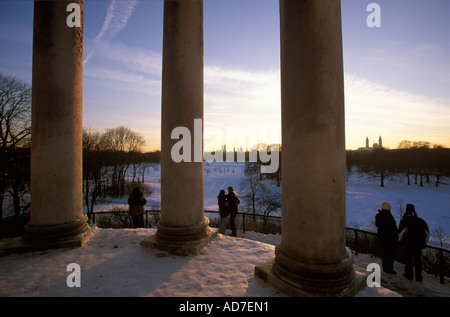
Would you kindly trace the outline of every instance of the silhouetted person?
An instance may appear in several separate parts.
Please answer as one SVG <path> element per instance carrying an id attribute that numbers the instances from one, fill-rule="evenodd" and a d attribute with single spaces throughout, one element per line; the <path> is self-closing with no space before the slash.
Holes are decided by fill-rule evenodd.
<path id="1" fill-rule="evenodd" d="M 218 196 L 217 195 L 218 202 L 220 219 L 219 226 L 219 231 L 221 234 L 225 234 L 226 227 L 227 221 L 229 214 L 229 209 L 226 192 L 224 189 L 221 189 Z"/>
<path id="2" fill-rule="evenodd" d="M 383 271 L 390 274 L 396 274 L 393 267 L 395 260 L 397 252 L 398 232 L 395 220 L 390 211 L 392 206 L 387 202 L 383 201 L 381 205 L 381 210 L 378 210 L 378 213 L 375 218 L 375 224 L 378 229 L 377 233 L 380 245 L 382 249 L 382 263 Z"/>
<path id="3" fill-rule="evenodd" d="M 240 200 L 238 196 L 235 192 L 231 185 L 228 189 L 227 200 L 229 205 L 230 221 L 230 227 L 232 231 L 230 235 L 232 236 L 236 236 L 236 230 L 235 219 L 239 209 L 239 206 Z"/>
<path id="4" fill-rule="evenodd" d="M 407 203 L 405 212 L 399 224 L 399 229 L 400 235 L 399 240 L 404 249 L 405 255 L 405 273 L 403 276 L 410 280 L 413 278 L 413 268 L 415 268 L 415 273 L 416 281 L 421 282 L 422 280 L 422 263 L 421 259 L 422 255 L 422 251 L 426 246 L 429 236 L 429 229 L 427 223 L 422 219 L 417 216 L 414 205 Z"/>
<path id="5" fill-rule="evenodd" d="M 129 210 L 132 216 L 133 228 L 140 228 L 144 227 L 144 215 L 145 211 L 144 206 L 146 204 L 146 200 L 144 196 L 144 194 L 140 188 L 136 187 L 132 190 L 132 192 L 128 197 Z"/>

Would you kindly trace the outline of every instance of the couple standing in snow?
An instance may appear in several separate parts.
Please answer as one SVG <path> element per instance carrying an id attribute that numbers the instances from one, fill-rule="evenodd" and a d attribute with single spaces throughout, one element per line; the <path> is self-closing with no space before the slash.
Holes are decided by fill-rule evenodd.
<path id="1" fill-rule="evenodd" d="M 408 204 L 397 229 L 396 223 L 391 213 L 391 206 L 388 202 L 382 201 L 381 208 L 375 218 L 375 224 L 378 229 L 378 237 L 382 250 L 382 267 L 385 272 L 391 274 L 395 274 L 393 266 L 397 253 L 397 249 L 398 245 L 402 246 L 405 254 L 405 273 L 403 276 L 410 280 L 413 278 L 413 269 L 415 266 L 415 273 L 416 281 L 422 282 L 422 263 L 421 261 L 422 251 L 426 246 L 429 235 L 429 231 L 427 223 L 422 219 L 417 216 L 414 205 Z"/>
<path id="2" fill-rule="evenodd" d="M 236 236 L 236 232 L 235 219 L 239 209 L 240 200 L 234 189 L 230 186 L 228 189 L 228 194 L 226 194 L 225 190 L 221 189 L 218 196 L 217 195 L 219 210 L 220 220 L 219 227 L 219 231 L 221 234 L 225 234 L 225 232 L 228 216 L 230 217 L 230 228 L 232 231 L 231 236 Z"/>

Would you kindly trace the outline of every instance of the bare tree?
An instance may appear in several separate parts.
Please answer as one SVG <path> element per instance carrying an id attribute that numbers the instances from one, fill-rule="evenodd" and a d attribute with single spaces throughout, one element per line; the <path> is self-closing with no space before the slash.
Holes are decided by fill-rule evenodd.
<path id="1" fill-rule="evenodd" d="M 259 209 L 262 211 L 263 215 L 267 216 L 274 212 L 278 211 L 281 207 L 281 195 L 280 193 L 275 191 L 270 191 L 263 183 L 262 185 L 262 190 L 261 192 L 262 196 L 260 200 L 259 201 Z M 266 217 L 263 217 L 264 223 L 268 222 Z"/>
<path id="2" fill-rule="evenodd" d="M 127 127 L 121 126 L 120 127 L 107 129 L 102 138 L 103 147 L 107 150 L 119 152 L 141 152 L 142 148 L 145 143 L 145 140 L 143 136 Z"/>
<path id="3" fill-rule="evenodd" d="M 106 161 L 105 160 L 105 153 L 102 148 L 101 141 L 101 132 L 87 128 L 83 128 L 82 140 L 83 142 L 83 187 L 86 205 L 88 214 L 93 211 L 93 207 L 96 202 L 97 197 L 101 194 L 101 189 L 104 182 Z"/>
<path id="4" fill-rule="evenodd" d="M 120 127 L 107 129 L 105 133 L 102 136 L 101 144 L 104 149 L 109 152 L 113 159 L 114 157 L 112 177 L 111 181 L 112 187 L 112 194 L 116 197 L 123 196 L 125 189 L 125 176 L 130 165 L 135 158 L 137 153 L 140 153 L 145 143 L 145 140 L 143 136 L 127 127 L 122 126 Z"/>
<path id="5" fill-rule="evenodd" d="M 450 239 L 450 235 L 446 233 L 445 228 L 444 228 L 441 226 L 440 226 L 433 230 L 432 234 L 436 237 L 439 242 L 441 248 L 443 248 L 445 243 Z"/>
<path id="6" fill-rule="evenodd" d="M 361 170 L 367 173 L 371 177 L 380 179 L 380 187 L 384 187 L 384 182 L 393 172 L 394 160 L 394 156 L 392 155 L 392 151 L 390 151 L 380 148 L 372 151 L 362 152 L 363 156 L 363 160 Z"/>
<path id="7" fill-rule="evenodd" d="M 250 174 L 246 175 L 242 181 L 241 180 L 240 188 L 242 204 L 246 209 L 250 209 L 255 217 L 255 216 L 259 202 L 262 198 L 263 187 L 260 181 L 259 182 L 259 177 L 257 173 L 253 173 L 255 174 Z"/>
<path id="8" fill-rule="evenodd" d="M 29 149 L 31 130 L 31 86 L 24 82 L 12 77 L 4 75 L 0 72 L 0 215 L 3 216 L 3 207 L 4 195 L 7 190 L 12 195 L 15 215 L 18 216 L 20 211 L 20 195 L 25 190 L 24 179 L 29 179 Z M 23 151 L 26 147 L 28 151 Z"/>
<path id="9" fill-rule="evenodd" d="M 141 149 L 145 142 L 143 136 L 126 127 L 110 128 L 103 132 L 88 128 L 83 128 L 83 182 L 84 198 L 88 213 L 93 212 L 93 208 L 98 197 L 110 194 L 114 197 L 122 197 L 127 189 L 125 180 L 127 176 L 127 171 L 132 165 L 131 176 L 133 179 L 132 183 L 135 183 L 138 171 L 142 170 L 143 175 L 145 172 L 145 167 L 149 168 L 145 160 L 145 156 L 141 153 Z M 142 182 L 145 180 L 142 174 Z"/>
<path id="10" fill-rule="evenodd" d="M 246 162 L 245 175 L 240 184 L 240 188 L 242 204 L 245 209 L 251 210 L 255 218 L 257 213 L 260 214 L 267 215 L 280 209 L 281 207 L 281 195 L 277 192 L 273 192 L 266 186 L 265 181 L 262 181 L 259 176 L 259 169 L 257 164 Z M 265 217 L 263 221 L 267 221 Z"/>

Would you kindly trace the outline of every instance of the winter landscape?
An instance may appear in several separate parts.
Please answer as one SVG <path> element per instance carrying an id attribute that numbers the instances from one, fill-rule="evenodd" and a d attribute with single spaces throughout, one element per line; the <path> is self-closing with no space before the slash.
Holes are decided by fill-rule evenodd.
<path id="1" fill-rule="evenodd" d="M 298 1 L 278 0 L 166 1 L 113 0 L 98 1 L 0 1 L 0 209 L 1 219 L 0 262 L 0 297 L 153 297 L 137 312 L 196 312 L 211 315 L 222 312 L 256 311 L 280 314 L 281 309 L 267 298 L 281 299 L 289 313 L 316 313 L 328 308 L 322 304 L 309 311 L 294 297 L 284 302 L 287 288 L 273 287 L 271 278 L 256 276 L 254 267 L 274 259 L 276 247 L 282 241 L 272 273 L 294 288 L 340 295 L 355 285 L 367 285 L 356 292 L 356 297 L 450 297 L 450 212 L 450 125 L 448 75 L 449 1 L 436 0 L 431 7 L 426 1 Z M 423 280 L 418 273 L 412 281 L 403 277 L 404 248 L 399 247 L 393 271 L 387 267 L 377 275 L 381 264 L 374 221 L 382 202 L 388 201 L 398 225 L 407 204 L 413 204 L 430 229 Z M 231 185 L 241 198 L 240 215 L 255 213 L 277 217 L 270 229 L 278 229 L 283 216 L 283 230 L 276 234 L 263 231 L 244 224 L 230 235 L 217 233 L 217 194 Z M 260 156 L 261 168 L 275 167 L 264 177 L 244 162 L 205 163 L 203 175 L 198 164 L 183 170 L 191 161 L 191 144 L 194 162 L 201 162 L 205 151 L 263 153 L 274 159 L 283 144 L 283 166 Z M 127 197 L 136 185 L 143 187 L 152 219 L 150 226 L 130 229 Z M 183 251 L 212 236 L 197 255 L 175 256 L 174 245 L 181 241 Z M 59 306 L 15 305 L 15 311 L 31 310 L 63 313 Z M 381 312 L 384 307 L 372 305 L 363 308 L 348 306 L 342 312 L 358 313 Z M 103 315 L 106 308 L 136 312 L 136 307 L 94 302 Z M 343 254 L 345 242 L 352 249 L 358 283 L 353 284 L 352 262 Z M 132 210 L 133 222 L 144 212 L 140 196 Z M 219 135 L 217 144 L 205 146 L 213 129 Z M 343 186 L 344 148 L 347 160 L 346 193 Z M 82 247 L 63 248 L 83 237 L 87 239 Z M 92 314 L 91 308 L 77 302 L 68 309 L 80 308 Z M 200 221 L 203 208 L 211 226 Z M 368 279 L 374 266 L 376 285 Z M 344 238 L 344 221 L 348 227 L 366 231 L 348 230 Z M 160 160 L 167 166 L 162 178 Z M 160 297 L 178 299 L 159 303 Z M 409 227 L 408 238 L 414 235 L 414 227 Z M 393 242 L 397 234 L 391 225 Z"/>
<path id="2" fill-rule="evenodd" d="M 396 175 L 386 181 L 384 187 L 380 187 L 379 181 L 366 174 L 360 174 L 355 171 L 349 174 L 346 186 L 347 196 L 346 200 L 347 206 L 347 226 L 368 231 L 377 232 L 373 221 L 382 201 L 388 201 L 392 206 L 392 213 L 398 225 L 406 204 L 410 203 L 415 205 L 417 213 L 428 223 L 431 234 L 429 244 L 439 245 L 439 239 L 432 233 L 441 228 L 448 236 L 450 232 L 450 179 L 443 179 L 440 186 L 436 188 L 432 183 L 421 186 L 412 184 L 407 186 L 404 175 Z M 232 186 L 238 194 L 242 194 L 245 164 L 241 162 L 204 162 L 204 202 L 205 210 L 218 210 L 217 197 L 219 190 Z M 144 178 L 145 182 L 150 188 L 152 192 L 151 196 L 147 198 L 149 210 L 153 205 L 155 210 L 160 208 L 160 164 L 152 164 Z M 94 209 L 95 212 L 115 210 L 128 210 L 127 197 L 115 200 L 110 200 L 106 204 L 96 205 Z M 277 186 L 276 180 L 265 179 L 261 181 L 271 192 L 281 194 L 281 187 Z M 269 214 L 275 216 L 281 216 L 281 210 Z M 450 241 L 443 241 L 448 246 Z M 246 207 L 240 206 L 241 210 Z"/>
<path id="3" fill-rule="evenodd" d="M 155 233 L 156 229 L 107 229 L 95 228 L 87 244 L 81 248 L 56 250 L 6 256 L 0 263 L 1 281 L 0 296 L 106 296 L 193 297 L 282 297 L 286 296 L 254 276 L 254 266 L 273 259 L 275 246 L 280 242 L 281 236 L 277 235 L 238 231 L 238 238 L 219 234 L 198 256 L 180 257 L 154 250 L 144 250 L 139 246 L 142 240 Z M 382 200 L 390 201 L 393 207 L 393 215 L 398 220 L 400 207 L 408 203 L 415 204 L 419 215 L 427 221 L 432 232 L 439 227 L 449 233 L 450 226 L 448 206 L 450 206 L 450 187 L 445 183 L 437 188 L 430 186 L 406 185 L 398 178 L 387 181 L 384 188 L 380 188 L 378 182 L 366 176 L 352 173 L 347 180 L 347 226 L 374 231 L 373 219 Z M 403 265 L 397 262 L 394 267 L 399 273 L 395 276 L 382 274 L 381 287 L 367 287 L 356 295 L 360 297 L 435 296 L 450 296 L 450 281 L 447 277 L 445 286 L 439 283 L 439 277 L 425 273 L 423 283 L 409 281 L 402 277 Z M 244 163 L 214 163 L 205 163 L 205 210 L 217 210 L 216 196 L 219 190 L 232 185 L 239 194 L 244 174 Z M 158 209 L 160 204 L 160 164 L 152 164 L 145 176 L 145 183 L 151 188 L 152 194 L 148 197 L 147 207 Z M 104 204 L 95 206 L 95 212 L 127 209 L 126 198 L 116 200 L 111 199 Z M 81 287 L 68 287 L 67 281 L 72 271 L 67 266 L 72 263 L 80 265 Z M 365 269 L 369 263 L 381 263 L 381 259 L 358 253 L 355 257 L 355 264 Z M 282 192 L 275 180 L 263 180 L 272 191 Z M 438 244 L 437 238 L 432 235 L 429 243 Z"/>

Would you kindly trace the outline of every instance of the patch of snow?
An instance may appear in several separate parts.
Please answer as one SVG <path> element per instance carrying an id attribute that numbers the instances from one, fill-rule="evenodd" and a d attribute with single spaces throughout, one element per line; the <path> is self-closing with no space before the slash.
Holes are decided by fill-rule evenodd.
<path id="1" fill-rule="evenodd" d="M 185 257 L 170 255 L 162 251 L 142 249 L 139 243 L 157 231 L 153 229 L 104 229 L 96 228 L 86 244 L 81 248 L 52 250 L 22 254 L 14 254 L 4 257 L 0 262 L 0 296 L 72 296 L 93 297 L 97 296 L 128 297 L 283 297 L 286 296 L 254 276 L 254 266 L 273 259 L 275 246 L 280 240 L 280 235 L 265 235 L 252 232 L 238 232 L 239 238 L 226 236 L 220 234 L 197 255 Z M 420 296 L 450 296 L 449 285 L 440 285 L 438 279 L 432 276 L 424 275 L 424 282 L 418 283 L 404 279 L 399 272 L 396 277 L 382 275 L 382 286 L 389 286 L 397 283 L 396 288 L 408 288 L 410 293 Z M 400 295 L 386 287 L 379 288 L 367 288 L 356 295 L 361 297 L 372 296 L 395 297 Z M 70 273 L 66 267 L 71 263 L 77 263 L 80 267 L 80 275 L 81 287 L 68 287 L 66 282 Z M 380 260 L 360 255 L 355 257 L 356 264 L 365 267 L 370 263 Z"/>

